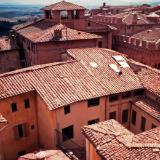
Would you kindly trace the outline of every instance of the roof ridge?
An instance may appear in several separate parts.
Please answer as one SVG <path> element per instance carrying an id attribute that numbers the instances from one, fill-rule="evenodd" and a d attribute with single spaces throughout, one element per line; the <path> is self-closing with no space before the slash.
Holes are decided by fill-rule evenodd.
<path id="1" fill-rule="evenodd" d="M 12 75 L 16 75 L 17 74 L 29 72 L 34 71 L 41 69 L 44 69 L 49 67 L 62 65 L 70 63 L 78 62 L 78 60 L 68 60 L 70 61 L 59 62 L 55 62 L 47 64 L 44 64 L 32 66 L 26 68 L 15 70 L 17 71 L 13 71 L 1 74 L 0 77 L 1 78 L 6 77 Z"/>

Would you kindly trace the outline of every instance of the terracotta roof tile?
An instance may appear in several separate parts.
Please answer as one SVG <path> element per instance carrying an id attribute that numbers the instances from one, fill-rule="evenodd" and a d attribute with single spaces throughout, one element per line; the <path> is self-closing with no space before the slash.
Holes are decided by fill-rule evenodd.
<path id="1" fill-rule="evenodd" d="M 44 10 L 85 10 L 85 8 L 79 5 L 68 2 L 63 0 L 63 1 L 50 5 L 43 8 L 41 9 Z"/>
<path id="2" fill-rule="evenodd" d="M 160 96 L 160 71 L 158 70 L 143 64 L 142 64 L 138 62 L 133 61 L 135 60 L 128 59 L 128 63 L 129 62 L 131 67 L 134 72 L 138 75 L 139 79 L 146 90 L 147 90 L 157 95 L 158 96 Z"/>
<path id="3" fill-rule="evenodd" d="M 160 43 L 160 28 L 150 28 L 152 29 L 148 29 L 146 30 L 133 35 L 132 37 L 133 37 L 146 41 L 151 41 L 158 42 L 159 41 Z"/>
<path id="4" fill-rule="evenodd" d="M 159 122 L 160 120 L 160 105 L 156 102 L 152 100 L 148 97 L 144 97 L 142 98 L 141 96 L 141 98 L 133 102 L 133 104 L 134 104 L 144 111 L 145 112 L 147 113 L 158 120 Z"/>
<path id="5" fill-rule="evenodd" d="M 110 63 L 117 63 L 113 60 L 112 55 L 119 55 L 119 53 L 110 50 L 94 48 L 86 49 L 68 50 L 70 55 L 74 56 L 77 60 L 66 61 L 68 62 L 55 63 L 44 65 L 35 66 L 25 69 L 23 69 L 0 75 L 0 88 L 1 86 L 0 95 L 0 99 L 1 99 L 32 91 L 36 91 L 42 98 L 48 106 L 50 110 L 55 109 L 59 107 L 79 101 L 86 100 L 92 98 L 104 96 L 111 94 L 142 88 L 142 86 L 139 81 L 137 77 L 130 68 L 123 68 L 120 76 L 112 70 L 109 66 Z M 99 65 L 97 68 L 92 67 L 90 62 L 94 62 L 93 61 Z"/>
<path id="6" fill-rule="evenodd" d="M 26 23 L 26 26 L 21 28 L 22 27 L 17 27 L 18 33 L 28 39 L 36 43 L 41 42 L 45 42 L 54 41 L 55 39 L 54 40 L 55 35 L 54 31 L 57 30 L 61 30 L 62 32 L 62 37 L 58 39 L 55 40 L 57 41 L 74 40 L 78 40 L 93 39 L 97 39 L 102 38 L 101 36 L 94 34 L 92 34 L 68 28 L 61 24 L 57 25 L 54 25 L 53 22 L 43 19 L 45 20 L 41 20 L 27 25 Z"/>
<path id="7" fill-rule="evenodd" d="M 125 128 L 115 120 L 110 120 L 105 122 L 101 122 L 97 124 L 83 127 L 82 131 L 89 141 L 94 145 L 96 149 L 98 154 L 102 157 L 108 160 L 116 159 L 139 160 L 139 159 L 144 160 L 149 160 L 156 159 L 160 152 L 160 136 L 156 137 L 156 135 L 160 135 L 160 127 L 157 128 L 147 132 L 137 135 L 135 135 Z"/>
<path id="8" fill-rule="evenodd" d="M 71 160 L 60 150 L 48 150 L 44 151 L 41 151 L 33 153 L 30 153 L 20 157 L 20 158 L 17 159 L 19 160 L 31 160 L 44 159 L 45 157 L 45 160 Z"/>

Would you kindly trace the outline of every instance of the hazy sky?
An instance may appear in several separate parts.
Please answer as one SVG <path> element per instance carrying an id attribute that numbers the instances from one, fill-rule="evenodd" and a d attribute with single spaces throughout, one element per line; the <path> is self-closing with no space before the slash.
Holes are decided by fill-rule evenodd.
<path id="1" fill-rule="evenodd" d="M 86 6 L 87 5 L 100 5 L 104 2 L 106 2 L 106 4 L 111 4 L 116 5 L 116 4 L 118 5 L 123 4 L 121 5 L 125 4 L 140 3 L 155 2 L 160 2 L 160 0 L 66 0 L 68 1 L 82 5 Z M 28 4 L 49 4 L 54 3 L 59 1 L 61 0 L 0 0 L 0 3 L 20 3 L 25 4 L 23 3 Z"/>

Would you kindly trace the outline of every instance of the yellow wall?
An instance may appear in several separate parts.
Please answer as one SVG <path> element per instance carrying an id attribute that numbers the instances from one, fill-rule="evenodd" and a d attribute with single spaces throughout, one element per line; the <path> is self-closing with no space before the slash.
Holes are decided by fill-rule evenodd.
<path id="1" fill-rule="evenodd" d="M 145 112 L 135 105 L 132 106 L 132 110 L 133 110 L 137 112 L 136 120 L 136 124 L 134 126 L 131 122 L 130 125 L 130 129 L 133 133 L 137 134 L 142 132 L 141 129 L 141 118 L 142 116 L 147 119 L 146 120 L 145 130 L 149 130 L 152 129 L 152 124 L 157 125 L 155 126 L 159 126 L 160 124 L 160 122 L 158 121 L 147 113 Z"/>
<path id="2" fill-rule="evenodd" d="M 95 147 L 89 142 L 90 141 L 86 139 L 86 152 L 87 152 L 86 156 L 86 160 L 101 160 L 101 158 L 97 153 Z"/>
<path id="3" fill-rule="evenodd" d="M 39 146 L 42 148 L 48 149 L 52 149 L 55 148 L 56 144 L 56 135 L 55 130 L 56 128 L 55 113 L 54 111 L 50 111 L 48 108 L 48 107 L 41 97 L 38 94 L 37 97 L 37 109 L 38 125 Z"/>
<path id="4" fill-rule="evenodd" d="M 37 127 L 35 107 L 36 105 L 35 98 L 35 94 L 33 93 L 25 93 L 27 94 L 17 96 L 10 98 L 8 98 L 4 100 L 0 100 L 0 110 L 1 112 L 8 121 L 9 123 L 8 127 L 1 133 L 0 138 L 0 144 L 3 149 L 3 153 L 2 155 L 5 159 L 6 160 L 13 160 L 17 158 L 17 152 L 24 150 L 27 152 L 29 152 L 36 149 L 37 147 L 37 143 L 38 139 L 37 134 Z M 20 124 L 24 124 L 22 123 L 27 123 L 28 125 L 27 129 L 28 131 L 28 136 L 17 140 L 15 137 L 15 133 L 13 127 Z M 28 98 L 30 102 L 30 108 L 25 109 L 24 104 L 24 99 L 26 99 Z M 11 103 L 17 103 L 17 109 L 19 109 L 15 112 L 12 112 L 11 107 L 10 108 Z M 34 125 L 34 129 L 31 129 L 31 126 Z"/>
<path id="5" fill-rule="evenodd" d="M 65 115 L 64 112 L 64 108 L 59 108 L 61 109 L 56 110 L 57 119 L 57 123 L 59 131 L 61 132 L 63 128 L 67 127 L 71 125 L 74 125 L 74 137 L 72 140 L 82 146 L 86 145 L 85 144 L 85 141 L 83 135 L 82 137 L 81 129 L 84 125 L 88 125 L 88 121 L 91 120 L 93 120 L 99 118 L 100 121 L 104 121 L 105 119 L 105 99 L 107 98 L 103 97 L 101 98 L 100 99 L 100 105 L 98 106 L 88 107 L 87 101 L 83 101 L 76 103 L 70 105 L 71 112 L 70 113 Z"/>

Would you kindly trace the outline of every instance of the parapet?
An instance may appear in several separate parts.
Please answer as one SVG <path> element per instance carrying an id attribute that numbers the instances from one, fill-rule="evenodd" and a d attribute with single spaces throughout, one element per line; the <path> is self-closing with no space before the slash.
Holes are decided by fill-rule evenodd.
<path id="1" fill-rule="evenodd" d="M 91 20 L 95 22 L 100 22 L 98 23 L 103 22 L 105 24 L 118 24 L 122 22 L 122 20 L 116 17 L 103 15 L 93 15 L 91 18 Z"/>
<path id="2" fill-rule="evenodd" d="M 124 35 L 120 35 L 122 36 L 118 36 L 118 41 L 120 44 L 124 44 L 130 46 L 136 47 L 140 47 L 145 49 L 154 50 L 160 50 L 160 42 L 157 43 L 152 41 L 148 41 L 142 40 L 137 38 Z"/>

